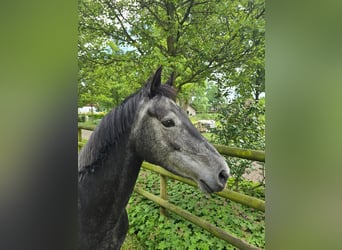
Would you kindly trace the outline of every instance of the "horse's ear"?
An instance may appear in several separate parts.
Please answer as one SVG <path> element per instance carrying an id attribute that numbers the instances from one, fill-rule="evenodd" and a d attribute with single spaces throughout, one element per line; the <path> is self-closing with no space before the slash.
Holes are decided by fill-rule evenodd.
<path id="1" fill-rule="evenodd" d="M 166 84 L 170 86 L 173 86 L 174 82 L 174 78 L 175 72 L 172 72 L 169 78 L 165 83 Z"/>
<path id="2" fill-rule="evenodd" d="M 161 78 L 162 66 L 160 66 L 157 70 L 152 78 L 152 79 L 150 83 L 150 96 L 152 97 L 156 94 L 156 90 L 160 87 L 161 83 Z"/>

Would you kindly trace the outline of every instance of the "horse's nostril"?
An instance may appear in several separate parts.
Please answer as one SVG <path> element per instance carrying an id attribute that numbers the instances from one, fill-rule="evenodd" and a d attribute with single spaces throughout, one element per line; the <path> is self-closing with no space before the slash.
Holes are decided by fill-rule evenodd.
<path id="1" fill-rule="evenodd" d="M 219 174 L 219 179 L 222 184 L 225 184 L 226 183 L 229 176 L 227 172 L 228 171 L 222 170 Z"/>

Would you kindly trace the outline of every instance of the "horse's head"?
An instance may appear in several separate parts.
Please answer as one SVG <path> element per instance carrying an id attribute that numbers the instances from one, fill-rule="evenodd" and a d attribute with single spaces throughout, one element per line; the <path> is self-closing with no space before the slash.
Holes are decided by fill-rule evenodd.
<path id="1" fill-rule="evenodd" d="M 220 191 L 225 187 L 229 174 L 229 168 L 224 159 L 216 150 L 198 131 L 192 124 L 185 113 L 175 102 L 175 93 L 171 86 L 173 81 L 172 76 L 166 84 L 161 85 L 161 68 L 159 68 L 155 74 L 147 83 L 144 88 L 146 95 L 138 111 L 137 118 L 134 124 L 131 138 L 136 152 L 145 160 L 152 163 L 157 164 L 174 173 L 194 180 L 198 185 L 202 191 L 210 193 Z"/>

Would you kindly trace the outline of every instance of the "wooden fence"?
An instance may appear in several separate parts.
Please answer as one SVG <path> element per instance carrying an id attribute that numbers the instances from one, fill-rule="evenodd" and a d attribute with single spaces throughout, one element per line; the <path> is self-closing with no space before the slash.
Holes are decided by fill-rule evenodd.
<path id="1" fill-rule="evenodd" d="M 167 201 L 167 177 L 187 184 L 196 187 L 198 186 L 194 181 L 174 174 L 156 165 L 145 162 L 143 162 L 142 167 L 152 171 L 160 175 L 160 197 L 157 196 L 137 187 L 133 190 L 137 193 L 158 204 L 161 206 L 160 210 L 161 214 L 166 216 L 168 210 L 173 212 L 191 222 L 206 230 L 215 236 L 241 249 L 260 249 L 239 238 L 236 237 L 222 229 L 192 214 L 187 211 L 172 204 Z M 213 144 L 220 154 L 228 156 L 235 157 L 257 161 L 265 162 L 265 152 L 263 151 L 244 149 L 229 147 L 223 145 Z M 233 201 L 264 212 L 265 210 L 265 201 L 246 195 L 226 189 L 222 190 L 224 191 L 214 193 L 220 196 Z M 78 145 L 79 149 L 83 146 L 82 139 L 82 129 L 87 130 L 94 130 L 95 126 L 82 126 L 78 125 Z"/>

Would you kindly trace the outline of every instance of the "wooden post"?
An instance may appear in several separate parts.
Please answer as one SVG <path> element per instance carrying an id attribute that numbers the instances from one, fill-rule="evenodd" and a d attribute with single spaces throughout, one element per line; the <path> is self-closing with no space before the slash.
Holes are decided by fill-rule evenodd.
<path id="1" fill-rule="evenodd" d="M 167 177 L 161 174 L 160 177 L 160 195 L 161 199 L 165 200 L 166 202 L 167 200 Z M 160 214 L 166 217 L 168 216 L 167 209 L 163 207 L 160 207 Z"/>

